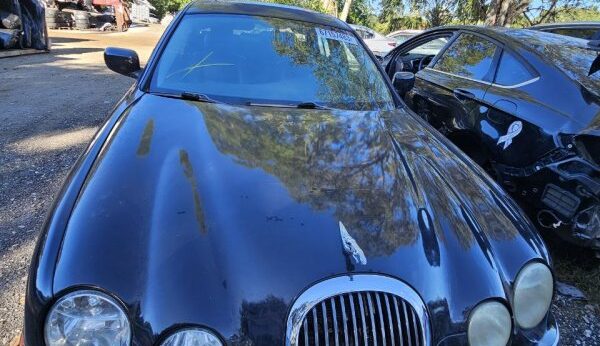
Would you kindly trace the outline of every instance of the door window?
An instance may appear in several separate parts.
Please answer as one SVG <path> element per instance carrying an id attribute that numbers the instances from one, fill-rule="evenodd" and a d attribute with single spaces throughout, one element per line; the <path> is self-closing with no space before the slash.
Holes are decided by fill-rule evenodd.
<path id="1" fill-rule="evenodd" d="M 511 53 L 507 51 L 503 51 L 501 59 L 498 68 L 496 76 L 495 83 L 500 85 L 507 86 L 516 85 L 530 80 L 534 77 L 528 69 Z"/>
<path id="2" fill-rule="evenodd" d="M 434 65 L 434 69 L 473 79 L 484 80 L 490 70 L 497 47 L 495 44 L 478 36 L 470 34 L 461 34 L 451 45 Z"/>
<path id="3" fill-rule="evenodd" d="M 437 55 L 442 49 L 446 44 L 451 37 L 439 37 L 434 39 L 416 47 L 407 52 L 406 54 L 412 54 L 433 55 Z"/>

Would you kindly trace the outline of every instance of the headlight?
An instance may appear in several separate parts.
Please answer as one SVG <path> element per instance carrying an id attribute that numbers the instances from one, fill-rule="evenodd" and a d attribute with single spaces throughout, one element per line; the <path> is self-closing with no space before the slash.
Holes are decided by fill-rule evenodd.
<path id="1" fill-rule="evenodd" d="M 223 346 L 219 339 L 215 335 L 210 332 L 206 330 L 200 329 L 188 329 L 186 330 L 180 331 L 172 335 L 166 340 L 162 344 L 162 346 Z"/>
<path id="2" fill-rule="evenodd" d="M 46 345 L 118 345 L 125 346 L 130 344 L 130 325 L 124 312 L 112 298 L 105 294 L 96 291 L 84 290 L 70 293 L 58 300 L 51 309 L 46 321 L 45 330 Z"/>
<path id="3" fill-rule="evenodd" d="M 495 301 L 488 301 L 480 304 L 474 309 L 470 316 L 468 326 L 468 338 L 470 346 L 506 346 L 510 338 L 512 325 L 510 313 L 504 305 Z"/>
<path id="4" fill-rule="evenodd" d="M 553 278 L 550 270 L 545 264 L 534 262 L 523 267 L 517 276 L 514 286 L 513 306 L 516 323 L 522 328 L 527 329 L 532 328 L 539 324 L 546 315 L 550 306 L 553 294 Z"/>

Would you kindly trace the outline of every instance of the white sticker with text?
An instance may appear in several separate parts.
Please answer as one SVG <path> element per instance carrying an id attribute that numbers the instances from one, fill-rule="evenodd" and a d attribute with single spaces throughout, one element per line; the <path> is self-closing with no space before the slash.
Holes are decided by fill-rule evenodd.
<path id="1" fill-rule="evenodd" d="M 351 33 L 347 33 L 343 32 L 324 29 L 320 28 L 316 28 L 316 30 L 318 37 L 321 37 L 327 39 L 335 40 L 355 45 L 358 45 L 358 41 Z"/>

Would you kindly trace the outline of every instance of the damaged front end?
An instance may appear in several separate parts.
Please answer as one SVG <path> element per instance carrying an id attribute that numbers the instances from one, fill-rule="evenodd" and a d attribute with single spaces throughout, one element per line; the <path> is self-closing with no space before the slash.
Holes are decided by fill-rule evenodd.
<path id="1" fill-rule="evenodd" d="M 565 135 L 560 137 L 561 148 L 556 149 L 546 155 L 531 166 L 518 168 L 500 165 L 496 165 L 496 170 L 499 175 L 504 186 L 520 203 L 535 219 L 541 228 L 549 230 L 561 237 L 573 243 L 594 249 L 600 256 L 600 136 L 590 135 Z"/>

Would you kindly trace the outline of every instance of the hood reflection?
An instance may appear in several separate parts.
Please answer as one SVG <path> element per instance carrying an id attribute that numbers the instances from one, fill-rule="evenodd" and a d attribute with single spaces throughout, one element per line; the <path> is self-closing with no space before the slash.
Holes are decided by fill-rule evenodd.
<path id="1" fill-rule="evenodd" d="M 415 122 L 395 123 L 383 120 L 377 112 L 278 110 L 270 108 L 244 108 L 193 103 L 204 114 L 207 128 L 218 150 L 233 157 L 235 162 L 248 167 L 261 169 L 279 179 L 296 201 L 309 204 L 314 210 L 332 210 L 337 219 L 344 223 L 348 231 L 368 256 L 389 256 L 402 246 L 413 244 L 421 233 L 424 240 L 430 262 L 439 264 L 439 250 L 437 239 L 444 241 L 450 229 L 464 249 L 471 247 L 478 236 L 474 229 L 501 238 L 513 238 L 517 231 L 511 222 L 497 213 L 497 207 L 489 207 L 491 191 L 482 191 L 481 185 L 469 182 L 473 175 L 437 143 L 427 144 L 433 141 Z M 387 127 L 396 127 L 394 141 Z M 427 211 L 424 217 L 418 218 L 419 210 Z M 465 212 L 471 215 L 472 223 L 464 218 Z"/>

